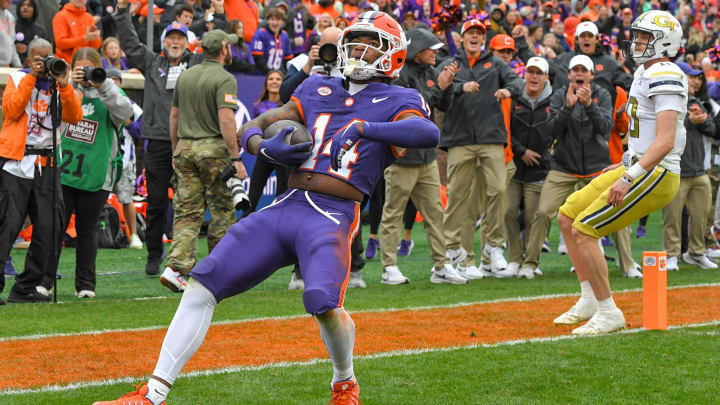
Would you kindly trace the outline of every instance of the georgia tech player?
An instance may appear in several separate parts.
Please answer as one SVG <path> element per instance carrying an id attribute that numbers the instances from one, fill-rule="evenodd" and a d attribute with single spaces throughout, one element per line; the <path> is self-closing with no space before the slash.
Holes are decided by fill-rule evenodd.
<path id="1" fill-rule="evenodd" d="M 623 158 L 623 163 L 608 167 L 587 186 L 571 195 L 560 209 L 558 221 L 581 287 L 581 297 L 572 308 L 554 320 L 554 324 L 575 324 L 588 320 L 586 324 L 573 330 L 572 334 L 597 334 L 614 332 L 625 327 L 625 320 L 622 312 L 614 303 L 609 285 L 607 264 L 596 240 L 625 227 L 638 219 L 667 205 L 675 196 L 679 187 L 680 159 L 685 143 L 684 120 L 688 95 L 688 80 L 680 68 L 671 61 L 677 54 L 682 37 L 682 29 L 675 17 L 665 11 L 653 10 L 640 15 L 632 24 L 629 51 L 634 61 L 640 65 L 635 73 L 626 108 L 630 119 L 628 150 Z"/>
<path id="2" fill-rule="evenodd" d="M 290 101 L 277 109 L 270 110 L 242 126 L 238 133 L 245 150 L 269 161 L 296 167 L 288 182 L 289 189 L 271 205 L 250 215 L 232 226 L 210 255 L 197 264 L 190 274 L 191 279 L 166 335 L 156 367 L 148 384 L 116 401 L 95 403 L 106 405 L 132 403 L 147 405 L 162 405 L 178 373 L 204 340 L 215 307 L 220 301 L 251 289 L 278 269 L 298 261 L 305 283 L 303 301 L 306 311 L 315 316 L 333 365 L 332 392 L 331 403 L 337 405 L 359 405 L 359 387 L 353 371 L 353 352 L 355 325 L 343 305 L 350 267 L 350 246 L 359 228 L 359 206 L 364 197 L 369 195 L 386 166 L 407 148 L 435 147 L 439 139 L 439 129 L 428 119 L 429 107 L 417 90 L 390 85 L 390 80 L 398 76 L 406 58 L 407 41 L 399 24 L 386 13 L 370 11 L 362 14 L 341 33 L 339 41 L 339 66 L 346 78 L 311 75 L 296 90 Z M 290 146 L 284 143 L 284 135 L 294 129 L 290 126 L 271 139 L 262 139 L 263 130 L 281 118 L 303 122 L 313 133 L 313 141 Z"/>

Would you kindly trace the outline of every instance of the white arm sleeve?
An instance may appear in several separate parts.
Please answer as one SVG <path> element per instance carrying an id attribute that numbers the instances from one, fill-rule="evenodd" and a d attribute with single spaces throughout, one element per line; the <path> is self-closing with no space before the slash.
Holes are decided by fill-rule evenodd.
<path id="1" fill-rule="evenodd" d="M 687 107 L 686 105 L 685 98 L 679 94 L 659 94 L 651 97 L 655 104 L 655 115 L 662 111 L 666 111 L 670 110 L 679 112 L 680 113 L 684 113 Z"/>

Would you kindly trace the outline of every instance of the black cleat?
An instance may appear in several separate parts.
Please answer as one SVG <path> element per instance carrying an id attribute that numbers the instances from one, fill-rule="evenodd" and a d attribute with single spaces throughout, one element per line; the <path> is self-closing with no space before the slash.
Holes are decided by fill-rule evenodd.
<path id="1" fill-rule="evenodd" d="M 145 270 L 145 273 L 149 276 L 155 276 L 159 275 L 161 271 L 160 267 L 162 262 L 162 257 L 157 257 L 159 258 L 148 258 Z"/>
<path id="2" fill-rule="evenodd" d="M 36 291 L 33 291 L 27 294 L 19 294 L 12 290 L 9 295 L 7 301 L 13 303 L 50 303 L 51 299 L 50 295 L 46 296 Z"/>

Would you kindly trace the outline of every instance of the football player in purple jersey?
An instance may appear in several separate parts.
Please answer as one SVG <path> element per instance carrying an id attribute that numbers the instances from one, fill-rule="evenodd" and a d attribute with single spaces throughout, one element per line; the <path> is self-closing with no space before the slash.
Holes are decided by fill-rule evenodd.
<path id="1" fill-rule="evenodd" d="M 343 304 L 350 267 L 350 245 L 360 226 L 359 213 L 360 202 L 370 194 L 384 168 L 408 148 L 424 148 L 436 146 L 440 131 L 428 118 L 429 108 L 417 90 L 389 85 L 389 81 L 397 77 L 405 61 L 407 41 L 399 24 L 386 13 L 371 11 L 362 14 L 342 32 L 339 42 L 339 66 L 345 78 L 312 75 L 300 85 L 289 102 L 276 109 L 270 110 L 242 126 L 239 131 L 240 141 L 245 150 L 268 161 L 294 167 L 285 193 L 277 197 L 274 203 L 233 225 L 211 254 L 200 262 L 190 274 L 190 281 L 164 340 L 156 367 L 147 386 L 143 385 L 121 400 L 157 405 L 163 403 L 177 375 L 204 340 L 216 305 L 220 301 L 250 289 L 267 278 L 278 269 L 298 261 L 305 284 L 303 300 L 306 311 L 315 317 L 333 365 L 331 404 L 359 404 L 359 386 L 354 374 L 352 361 L 355 327 Z M 282 118 L 303 122 L 313 135 L 313 141 L 294 145 L 285 145 L 284 136 L 294 128 L 288 127 L 270 139 L 263 139 L 263 130 Z M 121 404 L 116 401 L 95 404 Z"/>

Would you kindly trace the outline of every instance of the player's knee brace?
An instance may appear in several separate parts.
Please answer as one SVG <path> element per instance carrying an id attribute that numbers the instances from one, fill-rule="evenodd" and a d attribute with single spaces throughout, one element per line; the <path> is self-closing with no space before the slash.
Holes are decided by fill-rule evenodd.
<path id="1" fill-rule="evenodd" d="M 329 293 L 322 289 L 306 289 L 303 294 L 303 302 L 307 313 L 314 314 L 322 314 L 337 306 L 333 304 L 333 300 Z"/>

